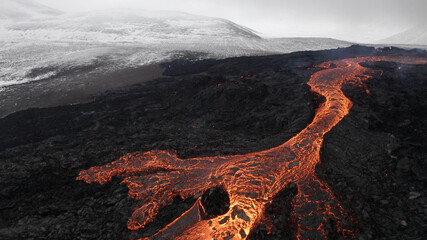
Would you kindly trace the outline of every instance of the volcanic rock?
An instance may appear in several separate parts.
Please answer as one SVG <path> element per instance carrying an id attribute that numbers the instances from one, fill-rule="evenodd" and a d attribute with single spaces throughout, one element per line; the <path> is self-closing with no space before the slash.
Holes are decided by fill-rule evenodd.
<path id="1" fill-rule="evenodd" d="M 174 199 L 173 203 L 160 211 L 157 218 L 142 230 L 131 231 L 126 228 L 127 220 L 138 203 L 127 195 L 127 189 L 118 177 L 103 185 L 83 183 L 74 179 L 81 170 L 115 161 L 126 153 L 158 149 L 176 150 L 179 158 L 235 154 L 264 150 L 280 145 L 295 135 L 313 119 L 316 107 L 323 101 L 310 92 L 306 84 L 312 74 L 320 69 L 311 66 L 328 60 L 381 54 L 373 48 L 355 46 L 345 49 L 311 52 L 301 52 L 285 55 L 194 61 L 181 60 L 163 64 L 165 77 L 149 82 L 106 92 L 87 103 L 48 108 L 30 109 L 14 113 L 0 120 L 0 239 L 134 239 L 153 235 L 193 205 L 197 198 Z M 370 79 L 367 84 L 371 93 L 367 94 L 364 89 L 347 87 L 345 92 L 355 104 L 351 112 L 326 136 L 317 175 L 325 181 L 336 194 L 344 208 L 353 212 L 354 222 L 346 223 L 358 227 L 357 239 L 421 239 L 425 234 L 425 186 L 427 167 L 425 163 L 425 137 L 427 133 L 425 86 L 427 71 L 425 66 L 404 66 L 405 72 L 400 72 L 397 65 L 382 63 L 369 66 L 383 70 L 383 74 Z M 266 207 L 266 221 L 260 224 L 248 235 L 248 239 L 295 239 L 297 221 L 293 215 L 293 200 L 299 191 L 295 184 L 288 184 Z M 203 203 L 211 216 L 219 215 L 228 210 L 226 194 L 220 188 L 201 193 Z M 386 49 L 382 54 L 426 55 L 420 51 L 393 50 L 389 54 Z M 301 221 L 308 226 L 318 225 L 317 216 Z M 242 209 L 232 209 L 240 219 L 249 219 Z M 297 159 L 290 153 L 282 157 L 296 165 Z M 334 238 L 334 224 L 330 223 L 330 237 Z M 232 169 L 230 174 L 241 174 L 238 169 Z"/>

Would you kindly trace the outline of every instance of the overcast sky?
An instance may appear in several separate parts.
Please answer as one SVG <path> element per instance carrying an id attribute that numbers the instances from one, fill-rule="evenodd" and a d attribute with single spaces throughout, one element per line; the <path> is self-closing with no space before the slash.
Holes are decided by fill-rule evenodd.
<path id="1" fill-rule="evenodd" d="M 67 12 L 74 12 L 116 8 L 138 8 L 150 10 L 164 10 L 181 11 L 195 14 L 225 18 L 245 26 L 249 27 L 265 36 L 278 37 L 329 37 L 358 42 L 370 42 L 381 39 L 419 25 L 425 25 L 427 21 L 427 0 L 293 0 L 158 0 L 37 0 L 41 3 Z"/>

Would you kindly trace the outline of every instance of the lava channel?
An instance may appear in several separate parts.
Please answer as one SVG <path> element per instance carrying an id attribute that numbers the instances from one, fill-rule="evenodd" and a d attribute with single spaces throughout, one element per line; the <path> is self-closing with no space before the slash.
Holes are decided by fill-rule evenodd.
<path id="1" fill-rule="evenodd" d="M 113 162 L 103 166 L 97 166 L 80 172 L 76 180 L 82 180 L 88 183 L 97 182 L 103 185 L 114 176 L 121 176 L 129 189 L 129 196 L 141 201 L 141 205 L 135 209 L 127 224 L 130 230 L 140 229 L 153 220 L 160 209 L 173 202 L 173 198 L 178 195 L 184 199 L 195 196 L 219 185 L 229 193 L 230 205 L 228 212 L 208 220 L 203 220 L 204 210 L 200 196 L 190 209 L 154 235 L 145 239 L 246 239 L 251 231 L 258 223 L 266 222 L 264 211 L 266 204 L 271 203 L 274 196 L 289 183 L 295 183 L 298 187 L 298 193 L 293 201 L 293 210 L 297 223 L 297 239 L 306 239 L 314 233 L 321 239 L 327 239 L 327 227 L 330 222 L 334 222 L 336 232 L 346 238 L 354 236 L 352 230 L 343 225 L 350 217 L 344 210 L 328 186 L 315 176 L 315 168 L 320 160 L 319 153 L 325 134 L 347 115 L 353 103 L 346 97 L 341 89 L 342 84 L 350 84 L 365 86 L 365 81 L 378 71 L 363 67 L 359 63 L 363 62 L 390 61 L 408 64 L 427 64 L 426 58 L 380 56 L 382 57 L 363 57 L 325 62 L 316 67 L 325 68 L 313 74 L 308 83 L 312 90 L 327 99 L 318 107 L 313 121 L 302 131 L 282 145 L 263 151 L 240 155 L 205 157 L 186 159 L 179 159 L 175 152 L 158 150 L 130 153 Z M 304 225 L 310 218 L 317 219 L 317 227 Z"/>

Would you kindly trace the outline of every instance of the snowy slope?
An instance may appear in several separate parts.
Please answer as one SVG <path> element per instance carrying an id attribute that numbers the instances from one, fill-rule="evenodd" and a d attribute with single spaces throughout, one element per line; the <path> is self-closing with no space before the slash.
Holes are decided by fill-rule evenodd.
<path id="1" fill-rule="evenodd" d="M 1 0 L 0 15 L 0 19 L 5 20 L 5 19 L 9 20 L 30 19 L 50 17 L 58 15 L 62 13 L 61 11 L 42 5 L 30 0 Z"/>
<path id="2" fill-rule="evenodd" d="M 244 28 L 224 19 L 196 16 L 183 13 L 171 12 L 156 12 L 137 10 L 122 9 L 118 10 L 112 10 L 89 12 L 73 14 L 65 14 L 55 18 L 23 21 L 8 25 L 7 28 L 11 34 L 7 40 L 28 40 L 71 41 L 96 42 L 134 42 L 151 43 L 155 41 L 201 39 L 209 37 L 224 38 L 235 37 L 252 38 L 261 38 L 249 30 Z M 23 31 L 30 34 L 23 35 Z"/>
<path id="3" fill-rule="evenodd" d="M 272 39 L 264 39 L 257 35 L 254 31 L 224 19 L 192 15 L 178 12 L 159 12 L 122 9 L 66 14 L 62 14 L 58 11 L 33 3 L 28 0 L 0 0 L 6 2 L 17 12 L 6 18 L 0 18 L 0 87 L 32 81 L 64 77 L 64 73 L 71 69 L 79 68 L 94 69 L 98 71 L 113 71 L 120 68 L 133 67 L 165 61 L 184 56 L 189 56 L 199 58 L 221 58 L 238 56 L 275 54 L 306 50 L 317 50 L 351 46 L 351 43 L 330 39 L 302 38 Z"/>
<path id="4" fill-rule="evenodd" d="M 427 45 L 427 27 L 425 26 L 419 26 L 408 30 L 401 33 L 399 33 L 390 37 L 379 41 L 380 43 L 393 44 L 408 44 L 423 45 Z"/>

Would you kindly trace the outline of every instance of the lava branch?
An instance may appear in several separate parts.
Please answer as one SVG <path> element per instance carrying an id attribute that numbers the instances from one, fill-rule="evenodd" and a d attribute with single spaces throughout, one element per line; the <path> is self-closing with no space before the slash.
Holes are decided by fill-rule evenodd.
<path id="1" fill-rule="evenodd" d="M 141 229 L 154 219 L 161 208 L 172 203 L 174 197 L 178 195 L 184 199 L 202 193 L 211 188 L 221 186 L 227 191 L 230 199 L 230 206 L 228 212 L 209 220 L 203 220 L 204 210 L 199 197 L 194 206 L 149 239 L 246 239 L 253 227 L 264 219 L 264 208 L 283 187 L 290 183 L 295 183 L 300 191 L 294 200 L 294 213 L 298 220 L 298 239 L 307 239 L 307 232 L 315 232 L 326 240 L 330 222 L 334 222 L 334 230 L 345 237 L 353 235 L 351 231 L 344 226 L 343 220 L 348 217 L 328 186 L 316 177 L 315 168 L 320 160 L 319 153 L 325 134 L 347 114 L 353 105 L 340 89 L 343 84 L 353 84 L 365 87 L 364 82 L 375 71 L 362 67 L 359 63 L 385 60 L 411 64 L 426 64 L 426 59 L 398 57 L 364 57 L 327 62 L 319 65 L 325 69 L 313 74 L 308 83 L 313 91 L 323 96 L 327 100 L 317 109 L 315 119 L 298 134 L 282 145 L 268 150 L 240 155 L 226 156 L 202 157 L 187 159 L 179 159 L 175 152 L 155 150 L 143 153 L 139 152 L 128 154 L 109 164 L 81 171 L 77 179 L 88 183 L 97 182 L 103 185 L 114 176 L 120 176 L 124 178 L 123 182 L 129 187 L 129 196 L 141 201 L 142 205 L 135 209 L 128 222 L 128 229 L 133 230 Z"/>

